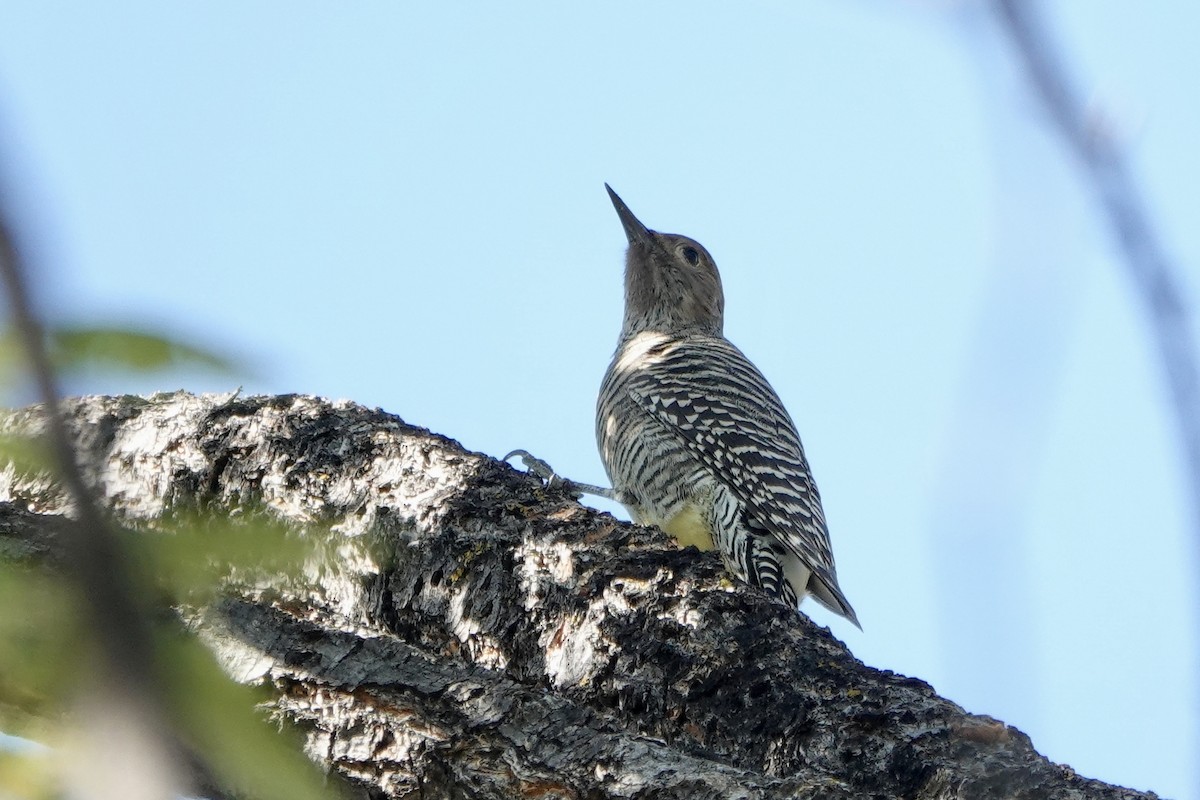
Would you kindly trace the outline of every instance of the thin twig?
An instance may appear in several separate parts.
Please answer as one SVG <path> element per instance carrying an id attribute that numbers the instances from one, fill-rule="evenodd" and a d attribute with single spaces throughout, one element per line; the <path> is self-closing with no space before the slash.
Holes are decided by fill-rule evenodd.
<path id="1" fill-rule="evenodd" d="M 1168 381 L 1187 466 L 1198 553 L 1200 557 L 1200 369 L 1195 334 L 1179 276 L 1182 272 L 1167 255 L 1127 164 L 1110 136 L 1091 122 L 1086 108 L 1069 84 L 1064 69 L 1055 56 L 1056 51 L 1025 0 L 996 0 L 997 11 L 1031 80 L 1035 92 L 1063 136 L 1072 154 L 1080 160 L 1123 255 L 1125 264 L 1147 310 Z"/>
<path id="2" fill-rule="evenodd" d="M 1145 307 L 1165 372 L 1179 429 L 1192 511 L 1196 563 L 1200 566 L 1200 370 L 1196 338 L 1178 266 L 1171 261 L 1152 222 L 1126 160 L 1110 136 L 1093 123 L 1083 102 L 1070 84 L 1054 47 L 1028 0 L 995 0 L 995 10 L 1027 73 L 1034 91 L 1064 138 L 1071 154 L 1079 160 L 1124 257 L 1124 262 Z"/>
<path id="3" fill-rule="evenodd" d="M 66 565 L 86 604 L 90 622 L 110 679 L 135 692 L 153 691 L 152 646 L 149 622 L 136 601 L 128 568 L 115 535 L 100 513 L 77 464 L 71 438 L 59 406 L 57 386 L 48 356 L 43 329 L 32 309 L 19 252 L 7 223 L 0 212 L 0 272 L 5 284 L 13 321 L 30 366 L 45 413 L 49 439 L 57 469 L 75 507 L 76 521 L 67 530 Z"/>
<path id="4" fill-rule="evenodd" d="M 186 783 L 178 742 L 165 712 L 163 687 L 156 667 L 150 615 L 140 605 L 132 571 L 115 533 L 100 512 L 77 463 L 71 437 L 59 404 L 56 383 L 46 348 L 44 331 L 33 311 L 16 242 L 0 208 L 0 274 L 5 284 L 13 320 L 43 403 L 49 439 L 58 474 L 74 504 L 75 520 L 64 527 L 64 572 L 79 598 L 91 646 L 78 655 L 85 658 L 81 695 L 75 700 L 78 723 L 86 733 L 79 749 L 63 771 L 64 792 L 99 798 L 156 798 L 177 793 Z"/>

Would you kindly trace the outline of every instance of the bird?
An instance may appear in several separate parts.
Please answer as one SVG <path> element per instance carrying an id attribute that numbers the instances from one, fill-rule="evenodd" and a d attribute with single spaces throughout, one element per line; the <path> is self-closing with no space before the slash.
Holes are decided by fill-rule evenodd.
<path id="1" fill-rule="evenodd" d="M 808 596 L 861 629 L 855 612 L 839 586 L 825 515 L 797 428 L 774 389 L 756 366 L 724 336 L 724 294 L 717 266 L 709 252 L 693 238 L 647 229 L 609 185 L 604 184 L 627 237 L 624 315 L 617 348 L 601 383 L 596 410 L 596 442 L 613 489 L 601 492 L 623 504 L 635 523 L 658 526 L 682 545 L 718 551 L 729 573 L 796 608 Z"/>

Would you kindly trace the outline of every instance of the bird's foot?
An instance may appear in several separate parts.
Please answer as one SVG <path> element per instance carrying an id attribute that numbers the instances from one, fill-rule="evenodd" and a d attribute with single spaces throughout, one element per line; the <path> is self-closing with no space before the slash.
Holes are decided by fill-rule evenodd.
<path id="1" fill-rule="evenodd" d="M 549 487 L 562 487 L 578 501 L 584 494 L 589 494 L 613 499 L 614 494 L 613 490 L 588 484 L 580 483 L 563 477 L 557 474 L 545 460 L 541 459 L 522 449 L 516 449 L 505 455 L 502 460 L 507 461 L 515 456 L 519 457 L 523 465 L 528 472 L 544 481 Z"/>

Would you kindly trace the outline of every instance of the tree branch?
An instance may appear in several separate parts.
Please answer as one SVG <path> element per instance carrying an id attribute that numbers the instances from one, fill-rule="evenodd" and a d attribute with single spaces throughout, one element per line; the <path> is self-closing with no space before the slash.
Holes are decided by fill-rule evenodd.
<path id="1" fill-rule="evenodd" d="M 190 615 L 191 625 L 238 680 L 270 688 L 273 712 L 305 732 L 308 753 L 378 796 L 706 797 L 1125 798 L 1150 797 L 1088 780 L 1037 755 L 1025 734 L 989 718 L 967 714 L 919 681 L 864 666 L 825 630 L 747 586 L 730 584 L 714 555 L 675 548 L 660 531 L 617 522 L 502 464 L 381 412 L 307 397 L 241 398 L 174 394 L 150 398 L 88 398 L 65 405 L 78 446 L 96 466 L 87 481 L 129 525 L 154 531 L 169 510 L 203 505 L 228 514 L 266 507 L 321 546 L 304 579 L 259 575 L 230 581 L 223 599 Z M 44 476 L 22 476 L 9 469 L 0 474 L 0 497 L 29 510 L 59 515 L 69 508 L 60 490 Z M 38 432 L 44 422 L 39 410 L 27 408 L 0 421 L 8 433 Z"/>

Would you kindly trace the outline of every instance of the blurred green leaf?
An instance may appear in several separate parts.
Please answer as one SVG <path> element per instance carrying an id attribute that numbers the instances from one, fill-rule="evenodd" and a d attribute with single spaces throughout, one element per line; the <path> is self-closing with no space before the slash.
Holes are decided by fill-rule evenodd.
<path id="1" fill-rule="evenodd" d="M 163 334 L 116 327 L 59 326 L 49 331 L 49 346 L 53 361 L 58 369 L 70 371 L 85 366 L 116 367 L 141 371 L 151 371 L 174 367 L 198 366 L 226 374 L 237 373 L 237 366 L 229 359 L 196 345 L 170 338 Z"/>
<path id="2" fill-rule="evenodd" d="M 161 638 L 160 646 L 170 702 L 175 710 L 179 726 L 217 774 L 220 782 L 239 796 L 273 800 L 326 800 L 340 795 L 325 780 L 318 768 L 302 754 L 300 738 L 287 730 L 281 731 L 260 717 L 254 707 L 266 694 L 235 683 L 222 672 L 211 655 L 193 638 L 174 635 Z"/>
<path id="3" fill-rule="evenodd" d="M 47 330 L 47 346 L 52 363 L 58 370 L 70 371 L 92 366 L 140 371 L 152 371 L 178 367 L 200 367 L 230 376 L 244 370 L 233 360 L 206 348 L 159 333 L 115 326 L 82 326 L 62 325 Z M 6 380 L 24 363 L 23 344 L 11 326 L 0 338 L 0 381 Z"/>
<path id="4" fill-rule="evenodd" d="M 10 752 L 0 749 L 0 798 L 23 798 L 30 800 L 61 797 L 61 785 L 54 761 L 46 751 L 25 750 L 18 752 Z"/>
<path id="5" fill-rule="evenodd" d="M 8 384 L 25 364 L 25 358 L 20 341 L 15 337 L 11 328 L 6 332 L 0 335 L 0 384 Z"/>
<path id="6" fill-rule="evenodd" d="M 53 454 L 43 437 L 14 434 L 0 434 L 0 464 L 11 464 L 19 474 L 53 473 L 56 469 Z"/>
<path id="7" fill-rule="evenodd" d="M 28 725 L 38 718 L 51 718 L 60 710 L 83 665 L 82 632 L 77 624 L 80 617 L 68 587 L 61 579 L 40 570 L 0 563 L 0 606 L 4 611 L 0 616 L 0 730 L 10 734 L 38 735 L 39 728 L 30 729 Z"/>
<path id="8" fill-rule="evenodd" d="M 316 556 L 315 548 L 321 537 L 305 536 L 263 513 L 255 513 L 233 518 L 220 514 L 176 511 L 154 524 L 160 531 L 144 533 L 129 540 L 131 556 L 138 563 L 140 575 L 154 576 L 158 591 L 168 593 L 171 602 L 203 603 L 227 581 L 245 585 L 264 578 L 277 588 L 302 573 L 305 563 Z"/>

